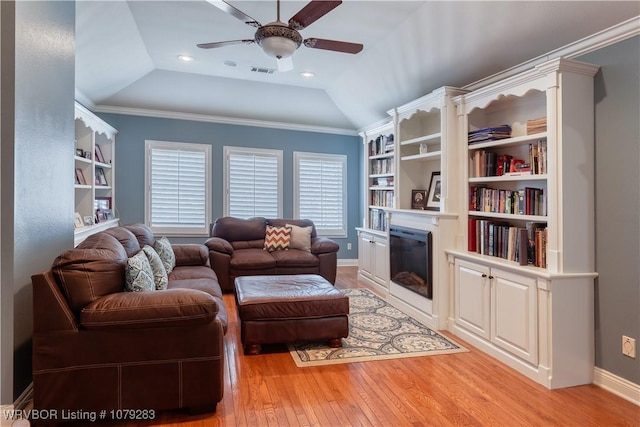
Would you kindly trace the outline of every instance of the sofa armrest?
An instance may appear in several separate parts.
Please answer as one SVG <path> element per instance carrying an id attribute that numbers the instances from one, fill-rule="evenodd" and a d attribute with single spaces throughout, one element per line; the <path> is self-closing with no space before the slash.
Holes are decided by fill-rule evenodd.
<path id="1" fill-rule="evenodd" d="M 182 327 L 209 323 L 214 320 L 219 310 L 216 300 L 210 295 L 202 291 L 190 289 L 170 289 L 159 291 L 137 292 L 122 292 L 108 295 L 98 299 L 85 307 L 80 313 L 80 325 L 86 329 L 97 330 L 131 329 L 169 327 Z"/>
<path id="2" fill-rule="evenodd" d="M 208 248 L 202 244 L 171 244 L 176 258 L 176 266 L 209 266 Z"/>
<path id="3" fill-rule="evenodd" d="M 339 248 L 339 245 L 331 239 L 324 237 L 316 237 L 312 239 L 311 247 L 311 251 L 313 254 L 332 253 L 338 252 Z"/>
<path id="4" fill-rule="evenodd" d="M 234 251 L 232 245 L 226 240 L 219 237 L 212 237 L 208 239 L 204 243 L 209 250 L 226 254 L 232 255 Z"/>

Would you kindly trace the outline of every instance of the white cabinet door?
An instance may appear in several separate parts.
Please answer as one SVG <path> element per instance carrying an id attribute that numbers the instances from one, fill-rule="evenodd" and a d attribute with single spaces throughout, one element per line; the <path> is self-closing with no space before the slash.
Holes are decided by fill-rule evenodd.
<path id="1" fill-rule="evenodd" d="M 537 301 L 536 282 L 534 278 L 519 275 L 493 268 L 491 272 L 491 303 L 492 307 L 491 326 L 491 341 L 498 346 L 523 359 L 535 365 L 538 361 Z"/>
<path id="2" fill-rule="evenodd" d="M 490 289 L 489 268 L 485 266 L 462 260 L 456 259 L 455 264 L 455 320 L 457 324 L 475 334 L 488 340 L 490 336 Z"/>
<path id="3" fill-rule="evenodd" d="M 375 281 L 384 286 L 388 286 L 389 278 L 389 257 L 387 251 L 387 243 L 386 239 L 376 236 L 373 243 L 374 249 L 374 254 L 372 262 L 373 264 L 373 277 Z"/>
<path id="4" fill-rule="evenodd" d="M 359 262 L 360 274 L 366 277 L 371 278 L 373 277 L 373 252 L 374 248 L 372 243 L 373 241 L 373 236 L 369 234 L 361 233 L 359 239 Z"/>

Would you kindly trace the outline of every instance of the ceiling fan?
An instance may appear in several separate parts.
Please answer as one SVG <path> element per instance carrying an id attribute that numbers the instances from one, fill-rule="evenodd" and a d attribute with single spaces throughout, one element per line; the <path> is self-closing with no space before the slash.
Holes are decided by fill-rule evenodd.
<path id="1" fill-rule="evenodd" d="M 206 0 L 212 5 L 242 21 L 246 24 L 257 28 L 253 39 L 234 40 L 228 41 L 197 44 L 199 48 L 208 49 L 237 44 L 250 44 L 257 43 L 266 54 L 277 59 L 279 71 L 288 71 L 294 68 L 291 57 L 301 44 L 311 48 L 328 50 L 353 54 L 359 53 L 363 48 L 362 44 L 324 39 L 312 38 L 303 39 L 299 32 L 341 4 L 342 1 L 313 0 L 304 7 L 289 20 L 287 25 L 280 21 L 280 0 L 277 0 L 277 20 L 263 26 L 259 22 L 223 0 Z"/>

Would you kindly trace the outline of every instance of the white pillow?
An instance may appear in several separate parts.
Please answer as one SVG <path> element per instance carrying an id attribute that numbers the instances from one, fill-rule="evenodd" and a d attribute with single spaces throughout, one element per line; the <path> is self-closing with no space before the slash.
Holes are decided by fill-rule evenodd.
<path id="1" fill-rule="evenodd" d="M 149 261 L 152 271 L 156 290 L 163 290 L 167 289 L 168 283 L 168 276 L 165 268 L 159 256 L 155 250 L 149 245 L 144 245 L 143 250 Z"/>
<path id="2" fill-rule="evenodd" d="M 176 264 L 175 254 L 174 253 L 171 244 L 166 236 L 164 236 L 154 241 L 153 248 L 159 256 L 164 266 L 167 273 L 171 273 Z"/>
<path id="3" fill-rule="evenodd" d="M 140 251 L 135 255 L 128 259 L 126 268 L 125 269 L 125 290 L 131 292 L 151 291 L 155 290 L 155 283 L 153 279 L 153 273 L 148 259 L 144 252 Z"/>
<path id="4" fill-rule="evenodd" d="M 311 252 L 311 236 L 313 228 L 312 226 L 302 227 L 291 224 L 286 224 L 287 227 L 291 227 L 291 235 L 289 248 L 293 249 L 297 249 L 306 251 Z"/>

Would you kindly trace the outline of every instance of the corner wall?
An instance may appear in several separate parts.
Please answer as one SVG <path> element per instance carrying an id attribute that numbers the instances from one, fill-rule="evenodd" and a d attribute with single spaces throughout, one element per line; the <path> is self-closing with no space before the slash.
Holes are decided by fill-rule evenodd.
<path id="1" fill-rule="evenodd" d="M 595 328 L 596 366 L 636 384 L 640 384 L 640 353 L 634 360 L 621 354 L 621 336 L 625 335 L 636 339 L 637 347 L 640 343 L 640 114 L 640 36 L 632 38 L 583 56 L 577 59 L 602 66 L 595 78 L 595 161 L 596 193 L 596 270 L 599 275 L 596 281 Z"/>
<path id="2" fill-rule="evenodd" d="M 70 172 L 73 168 L 75 57 L 75 2 L 71 1 L 2 1 L 2 110 L 3 114 L 1 155 L 2 175 L 2 213 L 0 227 L 2 247 L 1 286 L 3 308 L 2 313 L 2 404 L 11 404 L 31 382 L 32 295 L 31 275 L 48 269 L 56 256 L 64 250 L 73 246 L 73 186 Z M 12 336 L 5 340 L 5 333 L 10 327 Z M 13 361 L 3 356 L 12 351 Z M 10 310 L 4 311 L 5 305 L 11 305 Z"/>

